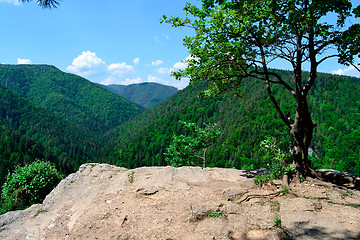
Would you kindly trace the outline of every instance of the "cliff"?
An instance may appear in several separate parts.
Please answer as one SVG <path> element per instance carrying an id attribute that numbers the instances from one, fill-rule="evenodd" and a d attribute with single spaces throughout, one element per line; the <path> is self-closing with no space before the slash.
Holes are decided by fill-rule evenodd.
<path id="1" fill-rule="evenodd" d="M 319 181 L 308 181 L 293 187 L 291 192 L 283 191 L 276 183 L 260 188 L 253 185 L 252 173 L 233 169 L 186 167 L 177 168 L 169 167 L 147 167 L 130 170 L 105 164 L 85 164 L 80 167 L 79 171 L 68 176 L 48 195 L 42 204 L 35 205 L 25 210 L 10 212 L 0 216 L 0 239 L 116 239 L 201 239 L 360 239 L 360 192 L 356 190 L 343 189 Z"/>

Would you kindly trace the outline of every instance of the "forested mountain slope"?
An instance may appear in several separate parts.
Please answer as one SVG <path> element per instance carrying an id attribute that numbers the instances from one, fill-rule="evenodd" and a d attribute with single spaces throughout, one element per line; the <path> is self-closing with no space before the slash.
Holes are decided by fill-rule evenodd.
<path id="1" fill-rule="evenodd" d="M 163 101 L 177 93 L 178 89 L 174 87 L 151 82 L 144 83 L 127 85 L 102 85 L 104 88 L 112 92 L 120 95 L 131 101 L 136 103 L 144 107 L 149 108 Z"/>
<path id="2" fill-rule="evenodd" d="M 0 184 L 8 171 L 13 169 L 17 165 L 22 165 L 27 164 L 33 161 L 37 158 L 49 161 L 55 163 L 58 169 L 64 173 L 70 173 L 77 169 L 79 165 L 90 160 L 97 159 L 100 153 L 100 138 L 75 126 L 71 123 L 57 117 L 40 107 L 36 106 L 32 103 L 11 90 L 0 85 Z"/>
<path id="3" fill-rule="evenodd" d="M 14 91 L 35 104 L 46 109 L 50 112 L 82 128 L 86 131 L 94 132 L 101 134 L 123 123 L 143 111 L 143 107 L 131 102 L 116 94 L 112 93 L 93 83 L 79 76 L 63 72 L 53 66 L 43 65 L 8 65 L 2 64 L 0 67 L 0 84 Z"/>
<path id="4" fill-rule="evenodd" d="M 205 84 L 188 87 L 172 97 L 123 125 L 119 129 L 113 152 L 108 162 L 130 168 L 147 165 L 165 165 L 164 152 L 171 140 L 173 135 L 180 133 L 180 127 L 179 120 L 197 123 L 201 126 L 206 123 L 216 123 L 222 132 L 220 139 L 208 152 L 208 166 L 247 168 L 255 168 L 263 165 L 262 155 L 259 151 L 260 141 L 272 136 L 277 138 L 285 149 L 289 145 L 288 130 L 281 121 L 266 93 L 264 83 L 254 80 L 247 80 L 242 87 L 243 98 L 239 99 L 227 94 L 215 97 L 201 98 L 196 95 L 206 88 Z M 313 119 L 317 126 L 314 132 L 314 139 L 311 147 L 314 152 L 312 156 L 314 167 L 329 168 L 360 174 L 360 83 L 360 79 L 320 73 L 308 99 L 313 115 Z M 274 88 L 274 93 L 277 99 L 281 99 L 280 104 L 284 112 L 294 113 L 293 101 L 290 96 L 281 89 Z M 278 70 L 278 73 L 285 77 L 291 78 L 291 72 Z"/>

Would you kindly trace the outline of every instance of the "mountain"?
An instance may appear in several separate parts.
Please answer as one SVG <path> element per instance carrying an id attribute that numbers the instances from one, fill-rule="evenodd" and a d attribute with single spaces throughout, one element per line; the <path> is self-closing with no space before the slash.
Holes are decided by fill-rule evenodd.
<path id="1" fill-rule="evenodd" d="M 142 166 L 166 165 L 163 153 L 169 145 L 173 135 L 181 134 L 181 125 L 178 120 L 196 123 L 201 127 L 209 123 L 216 123 L 223 133 L 217 143 L 208 150 L 207 166 L 214 167 L 233 167 L 241 169 L 249 169 L 264 166 L 263 158 L 260 149 L 260 142 L 270 137 L 275 137 L 279 141 L 282 148 L 287 152 L 291 143 L 289 137 L 288 130 L 278 116 L 267 94 L 263 83 L 253 79 L 244 82 L 242 89 L 243 99 L 236 98 L 230 94 L 205 98 L 198 97 L 198 93 L 208 88 L 205 83 L 187 87 L 168 99 L 119 127 L 117 131 L 118 137 L 113 143 L 114 150 L 108 159 L 108 163 L 131 168 Z M 352 77 L 347 77 L 328 74 L 319 74 L 318 78 L 309 95 L 308 100 L 314 121 L 317 125 L 311 146 L 313 167 L 330 168 L 360 174 L 360 104 L 359 100 L 360 92 L 360 79 Z M 292 98 L 281 88 L 274 87 L 273 91 L 276 98 L 280 100 L 281 108 L 293 115 L 295 110 Z M 278 70 L 277 73 L 286 78 L 291 78 L 291 72 Z"/>
<path id="2" fill-rule="evenodd" d="M 68 173 L 77 169 L 79 165 L 85 162 L 105 162 L 129 168 L 144 166 L 166 165 L 164 154 L 174 135 L 181 134 L 182 130 L 179 120 L 193 122 L 202 127 L 206 124 L 216 123 L 222 134 L 217 143 L 208 150 L 207 167 L 234 167 L 240 169 L 249 169 L 264 166 L 263 157 L 259 146 L 261 141 L 270 137 L 277 138 L 282 148 L 288 151 L 290 144 L 288 131 L 280 119 L 266 93 L 264 84 L 256 80 L 245 81 L 242 87 L 243 99 L 236 98 L 231 94 L 202 98 L 197 95 L 208 87 L 203 83 L 185 88 L 166 100 L 147 110 L 140 106 L 81 77 L 63 72 L 52 66 L 42 65 L 0 65 L 0 108 L 1 142 L 6 150 L 0 157 L 0 161 L 4 162 L 4 174 L 16 164 L 22 165 L 37 157 L 51 160 L 64 172 Z M 314 121 L 317 125 L 311 147 L 313 167 L 330 168 L 360 174 L 360 104 L 358 96 L 360 95 L 360 82 L 358 78 L 344 77 L 328 74 L 319 74 L 308 99 Z M 280 106 L 286 112 L 294 115 L 294 101 L 280 88 L 274 88 L 275 97 L 280 100 Z M 291 72 L 278 70 L 277 73 L 286 78 L 291 78 Z M 29 149 L 34 148 L 33 153 Z"/>
<path id="3" fill-rule="evenodd" d="M 98 157 L 100 152 L 101 144 L 104 140 L 90 132 L 84 131 L 80 128 L 56 116 L 45 109 L 35 105 L 15 92 L 0 85 L 0 184 L 9 171 L 13 170 L 16 165 L 22 165 L 30 163 L 37 158 L 52 162 L 56 165 L 59 170 L 64 173 L 70 173 L 76 170 L 81 164 L 90 160 L 94 161 Z"/>
<path id="4" fill-rule="evenodd" d="M 178 92 L 178 89 L 174 87 L 160 84 L 156 83 L 147 82 L 145 83 L 126 85 L 102 85 L 104 88 L 112 92 L 120 95 L 131 101 L 136 103 L 146 108 L 150 108 L 155 105 L 165 100 Z"/>
<path id="5" fill-rule="evenodd" d="M 59 117 L 78 126 L 84 130 L 101 134 L 125 122 L 143 111 L 144 108 L 116 94 L 112 93 L 93 83 L 79 76 L 63 72 L 53 66 L 43 65 L 8 65 L 2 64 L 0 67 L 0 84 L 16 92 L 36 105 L 46 109 L 50 112 Z"/>
<path id="6" fill-rule="evenodd" d="M 102 151 L 103 146 L 109 141 L 108 133 L 114 128 L 142 112 L 144 108 L 83 78 L 72 74 L 65 73 L 52 66 L 44 65 L 9 65 L 1 64 L 0 69 L 0 175 L 0 185 L 8 172 L 13 170 L 15 166 L 29 164 L 37 158 L 53 162 L 62 173 L 68 174 L 77 170 L 81 163 L 105 161 L 107 153 Z"/>

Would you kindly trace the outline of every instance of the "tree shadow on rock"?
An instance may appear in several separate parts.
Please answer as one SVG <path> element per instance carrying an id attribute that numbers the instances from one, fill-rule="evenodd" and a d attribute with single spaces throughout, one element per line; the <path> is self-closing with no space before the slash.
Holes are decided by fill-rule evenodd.
<path id="1" fill-rule="evenodd" d="M 339 186 L 345 187 L 346 188 L 360 190 L 360 176 L 355 174 L 344 172 L 342 172 L 330 169 L 319 169 L 321 170 L 316 170 L 321 174 L 325 181 L 330 182 Z"/>
<path id="2" fill-rule="evenodd" d="M 270 168 L 260 168 L 262 169 L 248 170 L 243 170 L 243 173 L 239 176 L 250 178 L 254 178 L 258 175 L 262 175 L 268 172 L 270 172 Z"/>
<path id="3" fill-rule="evenodd" d="M 359 232 L 357 233 L 344 230 L 342 231 L 331 231 L 331 230 L 324 227 L 318 226 L 309 226 L 308 223 L 310 222 L 296 222 L 292 228 L 286 228 L 286 231 L 289 236 L 293 239 L 304 239 L 321 240 L 325 239 L 348 240 L 360 240 L 360 234 Z"/>

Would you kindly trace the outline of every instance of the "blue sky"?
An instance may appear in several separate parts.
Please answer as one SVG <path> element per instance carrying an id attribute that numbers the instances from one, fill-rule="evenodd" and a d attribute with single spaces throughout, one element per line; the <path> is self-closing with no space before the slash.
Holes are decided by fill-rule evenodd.
<path id="1" fill-rule="evenodd" d="M 133 0 L 129 1 L 109 0 L 62 0 L 60 5 L 57 9 L 49 10 L 43 10 L 34 3 L 19 4 L 17 0 L 0 0 L 0 27 L 1 31 L 0 46 L 0 63 L 13 64 L 48 64 L 53 65 L 64 71 L 80 75 L 91 81 L 106 84 L 127 84 L 145 82 L 157 82 L 162 84 L 171 85 L 181 89 L 188 85 L 186 80 L 178 81 L 171 77 L 169 72 L 185 66 L 180 62 L 190 55 L 182 43 L 184 36 L 193 34 L 191 29 L 184 28 L 180 29 L 173 28 L 166 24 L 160 24 L 159 20 L 163 14 L 170 16 L 184 16 L 183 8 L 187 0 Z M 320 66 L 320 71 L 338 73 L 360 77 L 359 73 L 352 69 L 337 64 L 336 60 L 330 60 Z M 274 63 L 274 67 L 285 68 L 279 63 Z"/>

